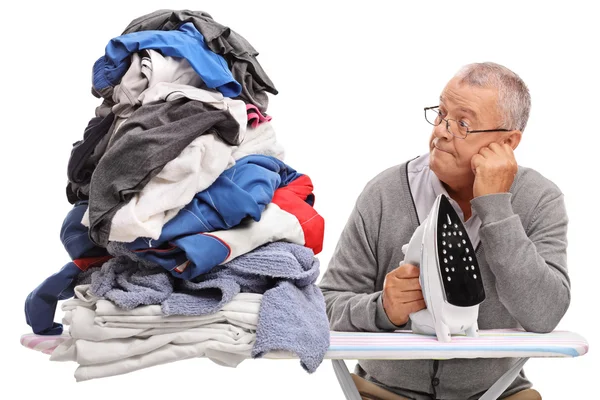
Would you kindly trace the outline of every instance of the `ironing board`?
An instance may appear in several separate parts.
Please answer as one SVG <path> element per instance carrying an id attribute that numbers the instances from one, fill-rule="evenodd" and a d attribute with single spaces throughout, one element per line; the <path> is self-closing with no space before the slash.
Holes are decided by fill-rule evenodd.
<path id="1" fill-rule="evenodd" d="M 360 400 L 361 398 L 351 378 L 343 359 L 399 360 L 406 359 L 435 359 L 440 360 L 456 358 L 497 358 L 514 357 L 520 360 L 494 384 L 479 400 L 496 400 L 514 380 L 527 360 L 533 357 L 576 357 L 586 354 L 588 350 L 588 343 L 583 337 L 575 333 L 566 331 L 555 331 L 545 334 L 539 334 L 516 330 L 480 330 L 478 339 L 465 336 L 453 336 L 452 341 L 448 343 L 439 342 L 436 337 L 415 334 L 410 331 L 397 331 L 393 333 L 357 333 L 331 332 L 331 345 L 325 357 L 332 360 L 336 375 L 347 400 Z"/>
<path id="2" fill-rule="evenodd" d="M 514 380 L 527 360 L 533 357 L 551 357 L 555 358 L 576 357 L 586 354 L 588 350 L 588 342 L 579 334 L 567 331 L 555 331 L 545 334 L 539 334 L 516 330 L 480 330 L 480 336 L 476 338 L 461 336 L 453 336 L 452 341 L 448 343 L 439 342 L 435 336 L 430 336 L 415 334 L 410 331 L 398 331 L 391 333 L 371 333 L 331 332 L 330 346 L 324 358 L 332 360 L 335 373 L 346 398 L 350 400 L 362 400 L 352 380 L 344 360 L 349 359 L 394 360 L 423 359 L 435 359 L 440 360 L 456 358 L 519 358 L 518 362 L 493 385 L 479 400 L 497 399 Z M 69 336 L 65 335 L 50 337 L 29 334 L 21 336 L 21 343 L 26 347 L 49 354 L 57 346 Z M 275 359 L 292 359 L 297 358 L 292 354 L 284 352 L 267 353 L 264 358 Z"/>

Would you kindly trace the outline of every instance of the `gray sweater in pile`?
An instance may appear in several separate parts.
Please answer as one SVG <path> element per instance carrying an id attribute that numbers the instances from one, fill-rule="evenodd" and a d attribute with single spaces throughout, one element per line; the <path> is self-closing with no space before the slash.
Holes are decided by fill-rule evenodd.
<path id="1" fill-rule="evenodd" d="M 509 193 L 485 195 L 472 200 L 471 205 L 482 222 L 479 232 L 481 241 L 476 251 L 487 298 L 479 307 L 478 325 L 480 329 L 516 328 L 539 333 L 550 332 L 555 328 L 567 310 L 570 302 L 570 283 L 567 271 L 567 230 L 568 220 L 563 195 L 558 187 L 535 170 L 520 166 Z M 399 266 L 404 257 L 400 246 L 407 243 L 419 224 L 409 185 L 406 162 L 385 170 L 368 183 L 359 197 L 340 238 L 328 267 L 319 285 L 324 293 L 331 330 L 383 332 L 410 328 L 410 321 L 402 326 L 395 326 L 387 317 L 382 305 L 381 295 L 386 274 Z M 518 360 L 513 358 L 492 359 L 411 360 L 391 361 L 359 360 L 355 373 L 403 396 L 419 400 L 432 399 L 456 400 L 477 399 Z M 501 397 L 505 397 L 532 386 L 522 371 Z"/>

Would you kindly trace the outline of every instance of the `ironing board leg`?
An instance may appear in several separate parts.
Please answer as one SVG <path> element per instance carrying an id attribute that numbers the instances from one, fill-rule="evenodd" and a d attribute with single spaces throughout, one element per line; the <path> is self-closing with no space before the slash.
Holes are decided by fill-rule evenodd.
<path id="1" fill-rule="evenodd" d="M 521 358 L 516 363 L 489 388 L 479 400 L 496 400 L 504 391 L 515 379 L 528 359 L 529 358 Z"/>
<path id="2" fill-rule="evenodd" d="M 347 400 L 361 400 L 361 397 L 354 383 L 347 367 L 344 360 L 340 360 L 334 359 L 332 362 L 335 373 L 339 383 Z"/>

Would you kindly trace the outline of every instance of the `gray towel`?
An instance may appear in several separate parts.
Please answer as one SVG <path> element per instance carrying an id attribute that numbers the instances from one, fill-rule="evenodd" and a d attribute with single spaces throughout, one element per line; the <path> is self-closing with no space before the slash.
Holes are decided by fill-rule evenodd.
<path id="1" fill-rule="evenodd" d="M 92 273 L 90 290 L 92 294 L 111 300 L 121 308 L 129 310 L 141 305 L 159 304 L 166 300 L 173 292 L 173 282 L 174 278 L 161 267 L 142 260 L 120 243 L 110 242 L 107 248 L 108 252 L 115 256 Z"/>
<path id="2" fill-rule="evenodd" d="M 252 357 L 258 358 L 271 351 L 280 350 L 290 351 L 299 356 L 303 368 L 310 373 L 314 372 L 321 363 L 330 344 L 329 323 L 326 315 L 324 299 L 322 293 L 318 287 L 312 283 L 303 287 L 294 286 L 292 282 L 283 280 L 278 283 L 276 287 L 267 291 L 264 295 L 260 307 L 256 341 L 252 350 Z"/>
<path id="3" fill-rule="evenodd" d="M 283 242 L 275 242 L 260 247 L 202 275 L 194 281 L 179 281 L 174 294 L 162 304 L 163 313 L 170 315 L 200 315 L 217 312 L 239 292 L 264 293 L 268 290 L 274 288 L 280 280 L 292 281 L 296 287 L 302 287 L 315 282 L 319 275 L 319 264 L 311 249 L 294 244 Z"/>
<path id="4" fill-rule="evenodd" d="M 321 363 L 329 345 L 329 323 L 326 315 L 324 299 L 320 289 L 314 284 L 319 275 L 319 263 L 311 249 L 294 244 L 283 242 L 275 242 L 258 248 L 251 252 L 239 257 L 201 277 L 201 282 L 184 282 L 181 289 L 186 293 L 174 293 L 163 304 L 163 312 L 174 314 L 213 312 L 218 310 L 240 291 L 248 292 L 263 293 L 257 329 L 257 337 L 251 356 L 258 358 L 271 351 L 280 350 L 288 351 L 298 355 L 303 368 L 310 373 L 314 372 Z"/>
<path id="5" fill-rule="evenodd" d="M 109 245 L 108 249 L 115 257 L 92 274 L 91 293 L 109 299 L 122 308 L 130 309 L 143 304 L 161 304 L 163 313 L 169 315 L 203 315 L 217 312 L 239 292 L 263 293 L 257 329 L 257 339 L 252 352 L 253 357 L 258 358 L 271 351 L 281 350 L 291 352 L 299 356 L 303 368 L 310 373 L 314 372 L 320 364 L 329 346 L 329 324 L 326 314 L 323 295 L 315 283 L 319 275 L 319 263 L 311 249 L 287 242 L 275 242 L 260 247 L 202 275 L 194 281 L 177 280 L 161 268 L 148 263 L 143 264 L 137 256 L 122 246 Z"/>

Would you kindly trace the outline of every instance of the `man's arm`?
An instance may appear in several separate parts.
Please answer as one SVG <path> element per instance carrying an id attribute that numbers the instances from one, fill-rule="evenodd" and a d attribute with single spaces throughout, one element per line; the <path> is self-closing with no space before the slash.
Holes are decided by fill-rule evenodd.
<path id="1" fill-rule="evenodd" d="M 327 312 L 332 330 L 341 331 L 368 331 L 372 332 L 391 331 L 401 328 L 393 324 L 388 318 L 383 308 L 381 291 L 375 291 L 375 283 L 378 273 L 378 268 L 376 253 L 376 239 L 371 232 L 378 232 L 377 222 L 366 220 L 360 210 L 362 200 L 365 196 L 363 192 L 352 212 L 341 235 L 327 269 L 319 285 L 323 292 L 325 299 Z"/>
<path id="2" fill-rule="evenodd" d="M 475 198 L 470 202 L 482 221 L 480 236 L 490 268 L 496 277 L 496 287 L 500 300 L 512 315 L 527 331 L 545 333 L 553 330 L 564 315 L 570 303 L 570 283 L 567 271 L 567 229 L 568 219 L 562 193 L 556 189 L 546 191 L 537 205 L 534 216 L 528 226 L 524 227 L 519 216 L 514 213 L 511 204 L 512 193 L 489 194 Z"/>
<path id="3" fill-rule="evenodd" d="M 534 178 L 520 185 L 521 195 L 519 201 L 536 204 L 533 215 L 525 228 L 519 216 L 513 213 L 510 190 L 518 170 L 513 150 L 519 142 L 492 143 L 470 159 L 475 178 L 473 189 L 474 199 L 470 202 L 482 221 L 480 235 L 490 269 L 496 278 L 496 288 L 500 300 L 515 319 L 528 331 L 544 333 L 552 331 L 564 315 L 570 303 L 570 283 L 567 272 L 567 228 L 568 220 L 562 193 L 555 185 L 540 184 L 545 178 L 528 175 Z M 541 187 L 542 193 L 536 196 Z"/>

